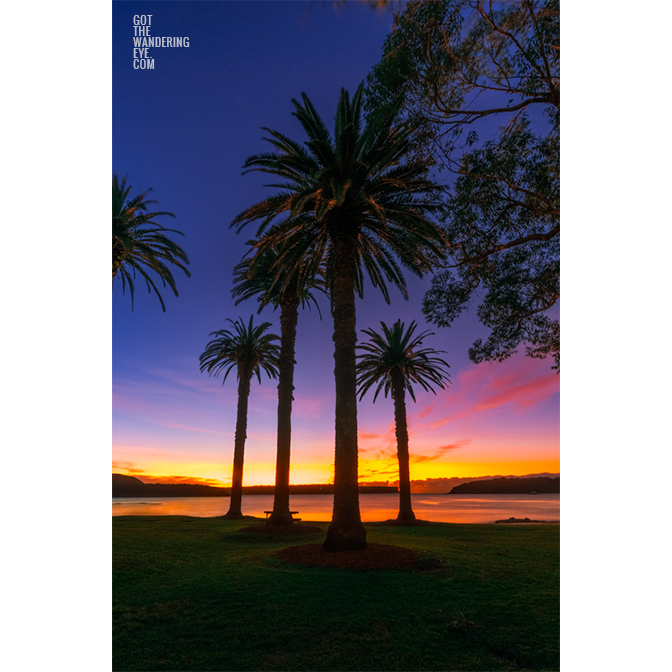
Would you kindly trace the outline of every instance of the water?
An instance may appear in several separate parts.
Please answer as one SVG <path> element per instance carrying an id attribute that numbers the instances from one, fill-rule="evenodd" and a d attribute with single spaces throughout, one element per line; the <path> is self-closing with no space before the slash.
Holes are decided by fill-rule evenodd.
<path id="1" fill-rule="evenodd" d="M 458 523 L 493 523 L 497 520 L 513 517 L 547 521 L 560 519 L 560 494 L 520 495 L 454 495 L 417 493 L 412 496 L 412 507 L 417 518 L 430 521 Z M 189 498 L 113 498 L 112 515 L 181 515 L 199 517 L 211 517 L 225 514 L 229 506 L 229 497 L 193 497 Z M 290 500 L 290 510 L 299 512 L 298 516 L 304 521 L 330 521 L 332 516 L 333 495 L 291 495 Z M 396 518 L 398 512 L 399 494 L 360 494 L 360 509 L 363 522 L 379 521 Z M 243 514 L 265 518 L 264 512 L 273 509 L 273 495 L 243 495 L 242 506 Z"/>

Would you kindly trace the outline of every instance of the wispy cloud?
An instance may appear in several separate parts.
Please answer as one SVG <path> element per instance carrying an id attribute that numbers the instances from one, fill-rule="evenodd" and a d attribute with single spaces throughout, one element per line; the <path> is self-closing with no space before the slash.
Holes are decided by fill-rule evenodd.
<path id="1" fill-rule="evenodd" d="M 522 413 L 529 407 L 544 400 L 559 391 L 559 376 L 550 369 L 547 362 L 520 356 L 516 356 L 502 363 L 485 363 L 476 365 L 460 373 L 451 387 L 438 392 L 436 401 L 431 403 L 415 416 L 420 421 L 425 421 L 430 429 L 436 429 L 458 420 L 497 410 L 505 406 L 515 412 Z"/>
<path id="2" fill-rule="evenodd" d="M 126 472 L 130 474 L 141 474 L 145 471 L 136 467 L 134 462 L 122 461 L 112 461 L 112 467 L 115 472 Z"/>
<path id="3" fill-rule="evenodd" d="M 373 440 L 380 440 L 385 438 L 385 434 L 369 432 L 358 432 L 358 440 L 368 441 Z"/>
<path id="4" fill-rule="evenodd" d="M 441 456 L 437 454 L 432 456 L 424 455 L 410 455 L 410 462 L 414 464 L 431 461 L 438 459 Z"/>
<path id="5" fill-rule="evenodd" d="M 326 397 L 309 397 L 297 395 L 296 396 L 292 406 L 292 414 L 297 417 L 315 419 L 319 419 L 321 416 L 326 403 Z"/>
<path id="6" fill-rule="evenodd" d="M 436 405 L 436 401 L 433 401 L 425 407 L 417 414 L 418 419 L 423 419 L 429 414 L 433 411 Z"/>
<path id="7" fill-rule="evenodd" d="M 387 424 L 385 431 L 358 431 L 358 442 L 364 443 L 369 450 L 379 449 L 383 450 L 386 448 L 394 450 L 396 456 L 396 438 L 395 423 L 391 422 Z M 372 447 L 371 442 L 376 442 L 376 445 Z"/>
<path id="8" fill-rule="evenodd" d="M 457 449 L 462 448 L 471 443 L 471 439 L 463 439 L 451 444 L 440 446 L 434 450 L 437 451 L 432 455 L 411 454 L 410 459 L 412 463 L 418 463 L 432 461 L 442 458 L 446 453 Z"/>
<path id="9" fill-rule="evenodd" d="M 455 443 L 442 446 L 438 447 L 437 450 L 439 453 L 443 453 L 457 449 L 463 447 L 471 442 L 471 439 L 464 439 Z"/>
<path id="10" fill-rule="evenodd" d="M 164 422 L 160 423 L 165 427 L 172 428 L 187 431 L 201 433 L 211 434 L 221 436 L 228 436 L 230 433 L 214 430 L 207 429 L 185 425 L 169 422 Z"/>
<path id="11" fill-rule="evenodd" d="M 368 467 L 360 469 L 359 480 L 366 479 L 370 479 L 374 477 L 391 476 L 398 477 L 398 466 L 392 465 L 386 465 L 379 467 Z"/>
<path id="12" fill-rule="evenodd" d="M 131 376 L 115 377 L 113 388 L 113 408 L 115 416 L 114 425 L 115 431 L 120 430 L 128 421 L 149 424 L 166 428 L 207 434 L 224 435 L 220 428 L 225 426 L 222 422 L 223 417 L 230 424 L 235 421 L 235 412 L 237 401 L 235 385 L 231 387 L 214 384 L 212 380 L 193 378 L 176 375 L 169 371 L 159 369 L 139 370 Z"/>

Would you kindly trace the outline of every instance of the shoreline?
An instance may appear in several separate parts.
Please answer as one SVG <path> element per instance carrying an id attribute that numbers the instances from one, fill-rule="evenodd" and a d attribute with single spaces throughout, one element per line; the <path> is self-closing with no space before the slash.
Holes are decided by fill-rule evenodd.
<path id="1" fill-rule="evenodd" d="M 522 520 L 510 521 L 466 522 L 440 521 L 431 521 L 418 519 L 414 524 L 405 525 L 397 524 L 395 520 L 361 521 L 364 526 L 370 525 L 377 526 L 418 527 L 436 525 L 499 525 L 504 524 L 512 526 L 524 525 L 560 525 L 560 520 L 539 521 L 535 520 L 531 521 Z M 239 519 L 226 519 L 224 515 L 208 516 L 191 516 L 184 514 L 166 514 L 162 515 L 142 514 L 128 514 L 124 516 L 111 516 L 115 518 L 120 517 L 153 518 L 159 519 L 170 518 L 191 518 L 201 520 L 212 520 L 219 519 L 233 522 L 246 523 L 257 521 L 265 524 L 266 518 L 249 515 Z M 312 520 L 302 519 L 297 528 L 310 526 L 329 525 L 331 520 Z"/>
<path id="2" fill-rule="evenodd" d="M 560 517 L 560 494 L 522 495 L 474 495 L 452 496 L 437 494 L 421 494 L 413 497 L 415 517 L 420 520 L 456 524 L 495 524 L 503 519 L 499 525 L 558 524 Z M 227 513 L 229 499 L 205 497 L 165 498 L 146 498 L 130 497 L 113 499 L 112 516 L 186 516 L 192 519 L 201 518 L 219 518 Z M 398 495 L 381 494 L 374 497 L 360 497 L 360 513 L 362 522 L 381 524 L 398 516 Z M 297 495 L 290 498 L 292 510 L 298 511 L 296 516 L 308 521 L 328 524 L 332 518 L 332 497 L 322 497 L 307 495 Z M 272 509 L 273 497 L 268 495 L 243 496 L 243 513 L 264 520 L 264 513 Z"/>

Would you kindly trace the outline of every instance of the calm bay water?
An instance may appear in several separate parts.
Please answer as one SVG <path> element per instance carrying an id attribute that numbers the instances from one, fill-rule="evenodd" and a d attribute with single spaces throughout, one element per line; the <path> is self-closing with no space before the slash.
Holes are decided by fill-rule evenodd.
<path id="1" fill-rule="evenodd" d="M 520 495 L 449 495 L 416 493 L 412 497 L 413 509 L 417 518 L 430 521 L 460 523 L 490 523 L 511 517 L 553 521 L 560 519 L 560 494 Z M 199 517 L 213 517 L 225 514 L 229 506 L 229 497 L 193 497 L 189 498 L 113 498 L 112 515 L 181 515 Z M 290 509 L 299 512 L 298 516 L 305 521 L 330 521 L 332 515 L 333 495 L 293 495 L 290 499 Z M 395 518 L 398 512 L 399 494 L 367 494 L 360 496 L 361 517 L 364 522 L 379 521 Z M 273 509 L 273 495 L 249 495 L 243 497 L 242 513 L 265 518 L 264 512 Z"/>

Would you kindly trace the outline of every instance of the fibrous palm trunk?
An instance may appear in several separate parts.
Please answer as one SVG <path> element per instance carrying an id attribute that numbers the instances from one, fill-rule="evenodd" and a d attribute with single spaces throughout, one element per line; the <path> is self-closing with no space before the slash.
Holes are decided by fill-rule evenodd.
<path id="1" fill-rule="evenodd" d="M 392 374 L 392 394 L 394 401 L 395 427 L 397 442 L 399 470 L 399 487 L 400 497 L 397 521 L 401 523 L 412 524 L 416 519 L 411 506 L 410 467 L 409 446 L 405 400 L 405 393 L 403 377 L 400 371 L 395 370 Z"/>
<path id="2" fill-rule="evenodd" d="M 241 507 L 242 501 L 243 466 L 247 424 L 248 402 L 250 390 L 251 373 L 246 368 L 239 365 L 239 375 L 238 398 L 236 428 L 235 432 L 232 482 L 229 511 L 224 516 L 228 518 L 243 518 Z"/>
<path id="3" fill-rule="evenodd" d="M 335 425 L 334 501 L 332 521 L 322 549 L 332 552 L 363 549 L 366 545 L 366 531 L 361 522 L 358 495 L 357 395 L 356 380 L 356 312 L 355 306 L 356 240 L 356 231 L 348 236 L 348 231 L 339 232 L 332 237 L 334 260 L 333 296 L 335 383 L 336 392 Z"/>
<path id="4" fill-rule="evenodd" d="M 298 319 L 298 299 L 286 300 L 281 305 L 280 323 L 281 327 L 281 348 L 278 364 L 279 379 L 278 390 L 277 455 L 273 511 L 268 521 L 270 525 L 293 525 L 293 520 L 290 512 L 289 501 L 290 457 L 291 449 L 291 418 L 294 387 L 293 383 L 295 363 L 295 353 L 296 331 Z"/>

